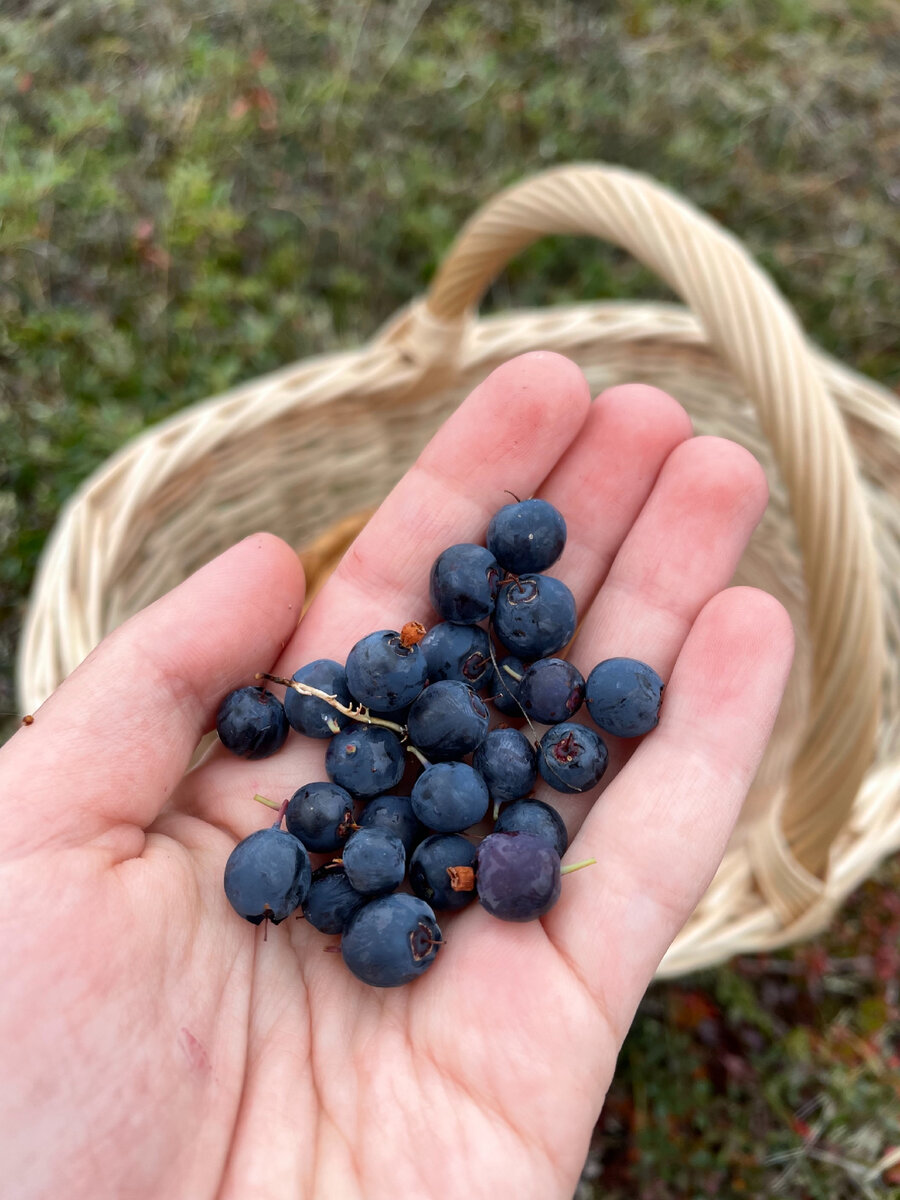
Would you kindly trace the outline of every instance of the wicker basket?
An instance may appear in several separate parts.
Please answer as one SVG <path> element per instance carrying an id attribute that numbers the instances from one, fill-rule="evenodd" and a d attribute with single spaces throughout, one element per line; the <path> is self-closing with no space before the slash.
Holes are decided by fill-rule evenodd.
<path id="1" fill-rule="evenodd" d="M 110 630 L 234 541 L 262 526 L 302 548 L 315 585 L 360 526 L 359 514 L 376 505 L 467 391 L 501 361 L 529 349 L 550 348 L 577 360 L 594 390 L 637 378 L 669 390 L 687 407 L 698 431 L 721 433 L 746 445 L 762 461 L 770 481 L 772 503 L 738 571 L 738 579 L 776 593 L 794 617 L 799 651 L 770 748 L 719 872 L 659 970 L 665 976 L 812 935 L 825 926 L 836 906 L 900 841 L 900 414 L 891 395 L 808 345 L 783 299 L 732 236 L 655 182 L 621 169 L 586 164 L 553 170 L 505 191 L 474 216 L 451 250 L 427 295 L 399 313 L 371 343 L 356 351 L 309 359 L 195 406 L 126 446 L 85 484 L 66 508 L 44 555 L 27 618 L 19 664 L 22 709 L 32 711 Z M 474 310 L 487 285 L 514 253 L 545 233 L 593 234 L 617 242 L 658 273 L 687 304 L 591 303 L 477 319 Z"/>

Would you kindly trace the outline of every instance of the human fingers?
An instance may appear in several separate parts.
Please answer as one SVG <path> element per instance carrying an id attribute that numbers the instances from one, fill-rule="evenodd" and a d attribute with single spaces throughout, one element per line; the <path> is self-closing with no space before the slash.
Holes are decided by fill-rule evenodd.
<path id="1" fill-rule="evenodd" d="M 541 486 L 539 495 L 559 509 L 567 523 L 567 542 L 561 558 L 548 572 L 563 579 L 573 592 L 579 613 L 586 611 L 652 491 L 663 466 L 675 449 L 692 438 L 691 419 L 674 398 L 654 387 L 633 382 L 612 387 L 596 396 L 581 432 Z"/>
<path id="2" fill-rule="evenodd" d="M 239 543 L 109 635 L 38 710 L 33 723 L 19 732 L 0 753 L 0 775 L 7 800 L 0 811 L 0 852 L 10 857 L 52 841 L 78 845 L 117 832 L 107 844 L 112 856 L 127 857 L 141 852 L 144 830 L 157 815 L 181 777 L 200 738 L 212 727 L 219 702 L 227 692 L 251 679 L 254 672 L 274 661 L 293 633 L 303 605 L 303 572 L 296 555 L 284 542 L 268 534 L 257 534 Z"/>
<path id="3" fill-rule="evenodd" d="M 438 554 L 453 543 L 483 540 L 489 517 L 506 499 L 505 488 L 522 495 L 531 495 L 579 433 L 588 411 L 590 397 L 584 377 L 577 365 L 557 354 L 540 352 L 523 355 L 502 365 L 488 376 L 439 430 L 357 538 L 315 600 L 280 658 L 276 673 L 288 676 L 304 663 L 323 657 L 343 662 L 355 641 L 376 629 L 399 629 L 408 621 L 436 622 L 428 598 L 429 570 Z M 178 802 L 185 810 L 208 819 L 241 838 L 259 823 L 259 811 L 248 801 L 256 792 L 279 797 L 290 794 L 304 782 L 324 778 L 323 745 L 296 737 L 278 755 L 259 763 L 238 761 L 226 753 L 214 752 L 186 781 Z"/>
<path id="4" fill-rule="evenodd" d="M 628 763 L 591 808 L 568 854 L 571 861 L 595 856 L 597 864 L 568 880 L 559 903 L 544 920 L 553 942 L 595 996 L 621 1038 L 663 954 L 696 905 L 715 872 L 770 735 L 791 664 L 794 636 L 788 615 L 777 600 L 756 588 L 727 588 L 708 601 L 693 624 L 674 665 L 658 727 L 644 739 Z"/>
<path id="5" fill-rule="evenodd" d="M 647 663 L 666 680 L 693 622 L 707 601 L 728 585 L 767 504 L 768 490 L 765 474 L 756 459 L 741 446 L 722 437 L 696 437 L 678 446 L 665 462 L 649 498 L 620 547 L 597 596 L 584 615 L 569 655 L 587 677 L 594 664 L 613 657 L 628 657 Z M 603 786 L 608 786 L 635 747 L 635 742 L 604 734 L 611 755 Z"/>

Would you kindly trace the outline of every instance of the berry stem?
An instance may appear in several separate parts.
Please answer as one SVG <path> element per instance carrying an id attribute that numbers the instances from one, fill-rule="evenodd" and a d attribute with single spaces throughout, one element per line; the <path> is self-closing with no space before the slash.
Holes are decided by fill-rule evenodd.
<path id="1" fill-rule="evenodd" d="M 416 757 L 423 767 L 427 768 L 432 765 L 429 760 L 425 757 L 419 749 L 412 745 L 406 744 L 406 750 L 415 757 Z"/>
<path id="2" fill-rule="evenodd" d="M 355 721 L 387 728 L 400 734 L 406 734 L 405 726 L 381 718 L 373 717 L 362 706 L 356 707 L 344 705 L 334 696 L 307 684 L 266 673 L 256 673 L 255 678 L 262 679 L 279 684 L 296 691 L 300 694 L 320 699 L 342 714 Z"/>
<path id="3" fill-rule="evenodd" d="M 561 875 L 571 873 L 591 865 L 596 865 L 596 858 L 590 858 L 588 859 L 561 867 Z"/>
<path id="4" fill-rule="evenodd" d="M 256 801 L 274 810 L 278 810 L 280 808 L 280 804 L 269 799 L 259 794 L 255 794 L 253 798 Z"/>

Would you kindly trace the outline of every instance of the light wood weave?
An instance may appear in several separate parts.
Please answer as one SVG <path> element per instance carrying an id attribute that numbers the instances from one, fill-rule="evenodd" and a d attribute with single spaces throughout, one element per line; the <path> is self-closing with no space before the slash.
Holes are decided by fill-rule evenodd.
<path id="1" fill-rule="evenodd" d="M 615 167 L 587 165 L 556 169 L 506 191 L 481 210 L 464 229 L 426 295 L 398 314 L 371 343 L 355 351 L 306 360 L 193 407 L 129 444 L 90 479 L 66 508 L 44 554 L 30 605 L 19 661 L 22 710 L 32 711 L 111 629 L 241 536 L 265 527 L 303 548 L 313 585 L 322 579 L 360 526 L 357 514 L 376 505 L 463 396 L 498 363 L 532 348 L 554 349 L 579 362 L 594 392 L 621 381 L 643 380 L 673 393 L 689 410 L 698 431 L 720 433 L 746 445 L 765 466 L 773 498 L 736 577 L 777 594 L 793 616 L 799 649 L 776 730 L 726 857 L 708 892 L 660 967 L 663 976 L 681 973 L 741 952 L 770 948 L 812 935 L 825 926 L 838 903 L 900 842 L 900 409 L 890 393 L 825 356 L 806 341 L 786 303 L 733 237 L 654 181 Z M 547 232 L 589 233 L 615 241 L 659 273 L 688 304 L 590 303 L 476 319 L 475 306 L 496 272 L 524 245 Z"/>

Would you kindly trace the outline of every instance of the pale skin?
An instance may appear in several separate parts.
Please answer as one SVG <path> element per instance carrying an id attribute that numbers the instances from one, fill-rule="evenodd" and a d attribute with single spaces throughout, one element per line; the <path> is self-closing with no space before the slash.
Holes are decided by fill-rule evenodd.
<path id="1" fill-rule="evenodd" d="M 267 533 L 241 542 L 107 638 L 0 752 L 0 890 L 5 968 L 1 1001 L 0 1159 L 21 1200 L 381 1199 L 459 1197 L 571 1198 L 627 1026 L 664 953 L 702 894 L 718 864 L 771 730 L 792 656 L 792 629 L 782 606 L 761 591 L 727 586 L 768 497 L 763 472 L 748 452 L 723 439 L 696 436 L 677 401 L 651 387 L 624 384 L 592 400 L 578 367 L 556 354 L 517 357 L 491 374 L 443 426 L 358 539 L 299 625 L 305 581 L 294 551 Z M 413 619 L 434 623 L 426 592 L 429 564 L 451 542 L 482 539 L 491 513 L 510 499 L 503 491 L 546 497 L 566 514 L 570 541 L 554 572 L 573 589 L 582 623 L 569 655 L 585 673 L 600 659 L 623 654 L 650 662 L 668 682 L 659 727 L 636 746 L 611 740 L 611 765 L 597 794 L 571 797 L 538 790 L 566 816 L 572 841 L 566 862 L 595 857 L 598 863 L 564 878 L 560 902 L 543 920 L 519 926 L 491 919 L 477 904 L 445 924 L 446 941 L 429 973 L 406 988 L 375 990 L 353 979 L 325 937 L 293 917 L 264 933 L 232 912 L 221 889 L 224 864 L 235 841 L 273 820 L 252 795 L 282 799 L 306 781 L 323 778 L 324 745 L 293 736 L 276 757 L 241 761 L 217 746 L 189 774 L 183 774 L 223 695 L 265 670 L 287 675 L 316 656 L 342 659 L 359 636 Z"/>

